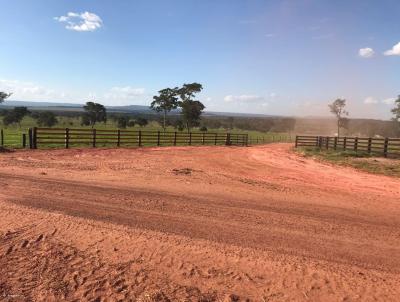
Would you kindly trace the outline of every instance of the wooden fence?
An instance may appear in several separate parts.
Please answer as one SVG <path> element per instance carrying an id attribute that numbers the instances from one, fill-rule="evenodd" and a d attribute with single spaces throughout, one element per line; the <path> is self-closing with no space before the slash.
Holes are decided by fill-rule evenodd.
<path id="1" fill-rule="evenodd" d="M 176 132 L 129 130 L 74 129 L 64 128 L 35 128 L 29 128 L 29 148 L 34 149 L 45 147 L 53 147 L 64 148 L 88 146 L 94 147 L 101 146 L 167 146 L 202 145 L 223 145 L 248 146 L 248 134 L 222 133 L 215 133 L 205 132 L 201 133 L 191 132 Z"/>
<path id="2" fill-rule="evenodd" d="M 400 138 L 379 138 L 343 137 L 315 136 L 296 136 L 295 147 L 316 147 L 322 149 L 329 149 L 346 151 L 363 152 L 371 154 L 380 154 L 386 157 L 391 155 L 396 156 L 400 156 Z"/>
<path id="3" fill-rule="evenodd" d="M 18 131 L 0 129 L 0 145 L 1 147 L 22 148 L 26 148 L 27 144 L 27 133 L 22 133 Z"/>

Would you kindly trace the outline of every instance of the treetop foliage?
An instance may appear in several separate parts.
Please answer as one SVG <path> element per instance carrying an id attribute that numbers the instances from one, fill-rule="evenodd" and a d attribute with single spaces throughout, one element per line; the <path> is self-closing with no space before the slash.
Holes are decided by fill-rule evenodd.
<path id="1" fill-rule="evenodd" d="M 12 95 L 12 93 L 7 93 L 0 91 L 0 103 L 4 102 L 6 99 Z"/>
<path id="2" fill-rule="evenodd" d="M 82 124 L 85 125 L 89 125 L 93 128 L 97 121 L 98 122 L 106 122 L 107 120 L 107 115 L 105 106 L 101 104 L 93 102 L 87 102 L 85 106 L 83 106 L 85 112 L 82 117 Z"/>

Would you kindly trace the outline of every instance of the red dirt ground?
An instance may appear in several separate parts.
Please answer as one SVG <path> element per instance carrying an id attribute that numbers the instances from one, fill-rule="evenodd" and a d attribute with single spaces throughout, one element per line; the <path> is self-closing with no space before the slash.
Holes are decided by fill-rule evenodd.
<path id="1" fill-rule="evenodd" d="M 88 149 L 20 151 L 0 154 L 0 301 L 247 301 L 400 301 L 400 179 L 360 172 L 350 168 L 338 167 L 304 158 L 294 153 L 288 143 L 252 147 L 200 147 L 121 149 Z"/>

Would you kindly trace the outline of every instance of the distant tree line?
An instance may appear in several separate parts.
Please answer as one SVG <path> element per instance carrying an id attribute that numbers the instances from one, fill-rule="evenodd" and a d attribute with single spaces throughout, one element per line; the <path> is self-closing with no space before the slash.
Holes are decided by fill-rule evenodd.
<path id="1" fill-rule="evenodd" d="M 204 116 L 202 111 L 206 108 L 201 102 L 195 99 L 196 95 L 204 89 L 200 83 L 185 84 L 181 87 L 167 88 L 160 90 L 151 103 L 150 108 L 162 115 L 145 113 L 124 113 L 114 112 L 110 114 L 110 118 L 118 128 L 123 128 L 139 126 L 143 127 L 150 123 L 159 123 L 164 130 L 168 127 L 172 127 L 179 131 L 190 130 L 195 127 L 202 131 L 206 131 L 211 128 L 216 129 L 220 128 L 228 130 L 238 129 L 243 130 L 254 130 L 264 132 L 290 132 L 294 131 L 320 133 L 327 133 L 329 128 L 323 129 L 323 125 L 328 123 L 323 121 L 284 117 L 255 117 L 208 115 Z M 88 102 L 83 106 L 83 112 L 59 111 L 29 111 L 27 107 L 17 107 L 0 110 L 3 124 L 7 126 L 15 124 L 21 127 L 22 120 L 27 116 L 32 117 L 40 127 L 52 127 L 58 124 L 61 117 L 79 118 L 81 125 L 93 127 L 98 123 L 107 123 L 107 108 L 100 103 Z M 351 119 L 347 117 L 349 113 L 346 109 L 346 99 L 337 99 L 329 105 L 329 109 L 336 119 L 337 134 L 368 136 L 400 136 L 400 94 L 395 101 L 392 111 L 393 117 L 391 121 L 386 121 L 367 119 Z M 0 91 L 0 103 L 4 102 L 13 94 Z"/>

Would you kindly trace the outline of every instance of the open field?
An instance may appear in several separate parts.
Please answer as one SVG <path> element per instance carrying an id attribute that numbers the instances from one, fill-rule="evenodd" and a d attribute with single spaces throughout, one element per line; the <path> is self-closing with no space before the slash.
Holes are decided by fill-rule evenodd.
<path id="1" fill-rule="evenodd" d="M 289 133 L 277 132 L 270 132 L 250 131 L 238 129 L 209 128 L 207 133 L 217 133 L 223 135 L 227 133 L 245 134 L 249 136 L 249 144 L 260 144 L 272 142 L 288 142 L 294 140 L 294 135 Z M 37 126 L 34 119 L 28 116 L 23 119 L 20 127 L 16 125 L 12 125 L 6 128 L 0 124 L 0 129 L 3 129 L 4 141 L 4 146 L 12 148 L 22 148 L 22 133 L 28 134 L 28 129 Z M 64 117 L 58 117 L 59 123 L 53 128 L 91 129 L 91 126 L 84 126 L 80 125 L 80 118 Z M 128 127 L 122 130 L 137 131 L 163 131 L 159 124 L 153 121 L 146 126 L 140 127 L 137 125 L 133 127 Z M 116 124 L 111 119 L 105 123 L 99 123 L 94 127 L 99 130 L 117 130 Z M 188 131 L 178 131 L 170 125 L 166 129 L 167 132 L 174 132 L 176 131 L 180 134 L 185 135 Z M 204 133 L 195 128 L 190 132 L 201 134 Z M 48 147 L 52 147 L 50 144 Z"/>
<path id="2" fill-rule="evenodd" d="M 303 155 L 303 156 L 329 162 L 340 165 L 353 167 L 367 172 L 396 177 L 400 177 L 400 159 L 387 158 L 377 157 L 373 154 L 369 154 L 365 152 L 344 151 L 332 150 L 328 150 L 316 148 L 297 148 L 298 153 Z"/>
<path id="3" fill-rule="evenodd" d="M 292 144 L 272 144 L 252 147 L 196 147 L 116 149 L 23 150 L 0 155 L 0 301 L 172 301 L 252 301 L 398 301 L 400 292 L 400 179 L 365 173 L 351 168 L 334 166 L 303 157 L 292 151 Z"/>

